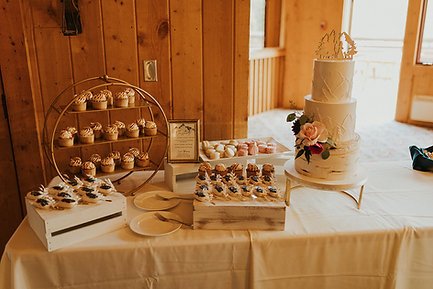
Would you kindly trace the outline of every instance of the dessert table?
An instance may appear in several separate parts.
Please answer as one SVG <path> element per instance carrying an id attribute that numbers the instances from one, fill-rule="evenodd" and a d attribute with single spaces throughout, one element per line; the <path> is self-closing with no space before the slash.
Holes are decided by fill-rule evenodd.
<path id="1" fill-rule="evenodd" d="M 158 237 L 146 237 L 134 233 L 128 227 L 49 253 L 36 236 L 25 218 L 8 243 L 0 263 L 0 288 L 216 288 L 412 288 L 433 288 L 433 174 L 412 170 L 409 162 L 364 163 L 368 177 L 363 196 L 363 206 L 358 210 L 353 204 L 353 200 L 333 191 L 321 191 L 307 187 L 293 191 L 291 197 L 291 205 L 287 210 L 285 231 L 209 230 L 194 230 L 184 227 L 172 234 Z M 170 210 L 181 216 L 184 221 L 192 223 L 192 206 L 190 201 L 182 201 L 178 206 Z M 134 207 L 132 197 L 128 197 L 128 220 L 145 211 Z M 161 189 L 165 188 L 162 172 L 146 190 Z M 285 184 L 284 167 L 277 167 L 279 185 Z"/>

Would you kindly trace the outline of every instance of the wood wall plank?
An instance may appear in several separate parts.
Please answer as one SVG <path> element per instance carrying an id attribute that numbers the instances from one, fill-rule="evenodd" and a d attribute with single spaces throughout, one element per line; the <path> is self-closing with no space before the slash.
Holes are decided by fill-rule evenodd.
<path id="1" fill-rule="evenodd" d="M 7 115 L 3 113 L 7 109 L 5 108 L 2 100 L 0 106 L 0 170 L 2 173 L 0 175 L 0 182 L 2 185 L 2 189 L 0 193 L 0 228 L 2 228 L 0 235 L 0 253 L 4 251 L 4 247 L 8 240 L 10 238 L 24 216 L 23 208 L 20 201 L 22 197 L 19 192 L 18 183 L 16 175 L 16 170 L 14 162 L 11 140 Z M 1 69 L 0 72 L 0 95 L 3 99 L 4 93 L 1 77 Z M 10 172 L 10 174 L 4 173 L 6 172 Z"/>
<path id="2" fill-rule="evenodd" d="M 203 115 L 203 51 L 202 2 L 202 0 L 181 0 L 170 2 L 171 36 L 172 77 L 173 107 L 173 119 L 200 119 L 202 126 L 202 135 L 205 126 L 207 127 L 206 120 Z"/>
<path id="3" fill-rule="evenodd" d="M 289 0 L 285 2 L 285 44 L 286 50 L 284 83 L 285 87 L 283 101 L 282 105 L 287 108 L 295 108 L 299 109 L 303 107 L 305 95 L 311 93 L 311 85 L 314 53 L 321 38 L 324 34 L 333 30 L 340 32 L 342 19 L 343 5 L 344 0 L 326 0 L 322 1 L 308 0 Z"/>
<path id="4" fill-rule="evenodd" d="M 233 84 L 234 88 L 234 103 L 233 126 L 233 138 L 246 138 L 248 131 L 248 91 L 249 83 L 248 85 L 249 76 L 248 78 L 249 68 L 249 20 L 250 0 L 235 0 L 235 19 L 234 26 L 235 24 L 234 70 Z"/>
<path id="5" fill-rule="evenodd" d="M 39 129 L 37 124 L 31 79 L 29 68 L 27 61 L 26 42 L 22 20 L 22 14 L 20 1 L 2 1 L 0 12 L 0 52 L 0 62 L 3 78 L 4 90 L 6 97 L 6 102 L 9 112 L 9 124 L 14 151 L 15 163 L 18 176 L 19 189 L 22 196 L 36 185 L 44 181 L 44 173 L 42 161 L 42 152 L 40 148 L 40 140 L 38 134 Z M 19 200 L 23 203 L 23 197 Z"/>
<path id="6" fill-rule="evenodd" d="M 234 0 L 228 1 L 223 1 L 203 0 L 203 50 L 204 102 L 204 126 L 205 124 L 204 138 L 208 140 L 214 140 L 232 138 L 233 134 L 233 70 L 234 24 Z"/>

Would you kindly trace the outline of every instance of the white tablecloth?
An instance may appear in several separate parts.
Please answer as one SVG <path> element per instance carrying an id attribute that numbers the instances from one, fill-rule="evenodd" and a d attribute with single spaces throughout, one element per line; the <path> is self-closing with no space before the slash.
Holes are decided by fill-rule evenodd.
<path id="1" fill-rule="evenodd" d="M 49 253 L 45 249 L 25 220 L 21 224 L 7 245 L 1 260 L 0 271 L 0 288 L 238 288 L 412 288 L 433 288 L 433 174 L 413 171 L 408 162 L 364 164 L 369 177 L 364 194 L 362 206 L 359 211 L 352 199 L 341 193 L 302 188 L 292 191 L 291 205 L 288 209 L 285 231 L 248 231 L 200 230 L 182 229 L 173 234 L 161 237 L 146 237 L 138 235 L 126 228 Z M 190 222 L 192 217 L 192 208 L 187 200 L 172 210 Z M 130 197 L 128 211 L 128 220 L 142 212 L 133 206 Z M 284 184 L 282 173 L 279 184 Z"/>

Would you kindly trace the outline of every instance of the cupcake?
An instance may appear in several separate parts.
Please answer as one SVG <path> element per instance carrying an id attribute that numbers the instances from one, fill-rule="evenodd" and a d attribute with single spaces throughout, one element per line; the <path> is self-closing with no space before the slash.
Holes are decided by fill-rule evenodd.
<path id="1" fill-rule="evenodd" d="M 146 121 L 144 118 L 140 118 L 136 120 L 136 122 L 139 128 L 139 132 L 141 135 L 145 135 L 145 131 Z"/>
<path id="2" fill-rule="evenodd" d="M 205 162 L 201 163 L 198 169 L 198 171 L 199 175 L 203 175 L 207 174 L 208 176 L 212 175 L 212 167 L 210 163 L 208 162 Z"/>
<path id="3" fill-rule="evenodd" d="M 119 151 L 113 151 L 109 153 L 108 157 L 114 158 L 113 159 L 116 166 L 120 166 L 121 162 L 121 156 Z"/>
<path id="4" fill-rule="evenodd" d="M 90 91 L 86 91 L 79 94 L 80 95 L 75 95 L 74 98 L 75 98 L 72 104 L 72 110 L 77 111 L 85 111 L 86 109 L 86 104 L 89 96 L 90 98 L 92 97 L 92 93 Z"/>
<path id="5" fill-rule="evenodd" d="M 101 92 L 97 94 L 91 99 L 93 109 L 100 110 L 102 110 L 107 109 L 107 105 L 108 103 L 106 95 L 104 92 Z"/>
<path id="6" fill-rule="evenodd" d="M 136 161 L 137 166 L 142 167 L 147 167 L 151 164 L 150 163 L 149 157 L 147 152 L 141 152 L 135 159 L 135 163 Z"/>
<path id="7" fill-rule="evenodd" d="M 264 165 L 263 163 L 262 170 L 262 175 L 264 176 L 268 176 L 273 177 L 275 172 L 275 169 L 273 165 L 269 163 L 265 163 Z"/>
<path id="8" fill-rule="evenodd" d="M 256 164 L 248 163 L 250 164 L 247 164 L 246 172 L 247 174 L 247 178 L 250 178 L 252 176 L 258 176 L 260 172 L 260 171 Z"/>
<path id="9" fill-rule="evenodd" d="M 126 134 L 128 137 L 135 138 L 139 136 L 139 128 L 137 124 L 135 123 L 130 123 L 126 128 Z"/>
<path id="10" fill-rule="evenodd" d="M 140 154 L 140 150 L 139 149 L 135 147 L 130 147 L 132 148 L 129 148 L 128 152 L 132 154 L 134 157 L 135 158 Z"/>
<path id="11" fill-rule="evenodd" d="M 97 139 L 101 138 L 103 134 L 102 131 L 102 127 L 101 123 L 97 122 L 92 122 L 91 121 L 90 126 L 92 129 L 94 134 L 94 138 Z"/>
<path id="12" fill-rule="evenodd" d="M 215 173 L 222 176 L 223 177 L 228 173 L 227 169 L 225 165 L 221 163 L 220 163 L 215 166 Z"/>
<path id="13" fill-rule="evenodd" d="M 145 128 L 145 135 L 148 136 L 153 136 L 157 134 L 157 126 L 155 122 L 151 121 L 146 121 Z"/>
<path id="14" fill-rule="evenodd" d="M 130 104 L 134 104 L 135 102 L 135 90 L 132 88 L 129 87 L 124 90 L 124 93 L 128 95 L 128 103 Z"/>
<path id="15" fill-rule="evenodd" d="M 123 91 L 122 92 L 118 92 L 115 96 L 114 101 L 114 105 L 117 107 L 128 107 L 128 100 L 129 96 Z"/>
<path id="16" fill-rule="evenodd" d="M 59 146 L 65 147 L 69 147 L 73 146 L 74 143 L 73 142 L 74 139 L 72 133 L 65 129 L 64 129 L 59 132 L 58 142 Z"/>
<path id="17" fill-rule="evenodd" d="M 107 125 L 104 129 L 104 138 L 109 141 L 113 141 L 118 139 L 118 131 L 117 126 L 113 125 Z"/>
<path id="18" fill-rule="evenodd" d="M 82 129 L 81 128 L 79 135 L 80 142 L 84 144 L 90 144 L 94 143 L 94 135 L 93 131 L 91 127 L 86 127 Z"/>
<path id="19" fill-rule="evenodd" d="M 116 120 L 113 125 L 117 127 L 118 131 L 118 136 L 123 136 L 126 130 L 126 127 L 124 123 L 120 121 Z"/>
<path id="20" fill-rule="evenodd" d="M 69 172 L 74 175 L 76 175 L 80 173 L 81 169 L 82 161 L 80 157 L 76 156 L 77 157 L 72 157 L 70 158 L 69 167 Z"/>
<path id="21" fill-rule="evenodd" d="M 100 91 L 100 94 L 104 94 L 107 100 L 107 106 L 108 106 L 112 107 L 113 105 L 113 99 L 112 92 L 110 90 L 106 89 Z"/>
<path id="22" fill-rule="evenodd" d="M 96 167 L 94 163 L 90 161 L 87 161 L 82 164 L 82 173 L 85 175 L 91 176 L 95 176 L 96 174 Z"/>
<path id="23" fill-rule="evenodd" d="M 74 139 L 74 141 L 78 141 L 78 132 L 76 128 L 74 127 L 66 127 L 66 130 L 70 132 L 72 135 Z"/>
<path id="24" fill-rule="evenodd" d="M 243 174 L 243 165 L 238 163 L 234 163 L 229 167 L 229 171 L 235 175 L 236 176 L 244 175 Z"/>
<path id="25" fill-rule="evenodd" d="M 95 165 L 98 170 L 100 168 L 101 160 L 101 156 L 98 154 L 96 153 L 91 155 L 89 160 Z"/>
<path id="26" fill-rule="evenodd" d="M 130 153 L 125 153 L 122 158 L 121 167 L 124 169 L 129 170 L 134 168 L 134 156 Z"/>
<path id="27" fill-rule="evenodd" d="M 101 160 L 101 171 L 105 173 L 110 173 L 114 172 L 115 168 L 115 163 L 112 157 L 105 157 L 105 158 Z"/>

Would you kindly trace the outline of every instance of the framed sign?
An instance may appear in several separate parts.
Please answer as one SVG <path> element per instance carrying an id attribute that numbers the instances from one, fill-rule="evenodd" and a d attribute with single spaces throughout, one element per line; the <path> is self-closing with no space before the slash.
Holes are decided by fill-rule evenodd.
<path id="1" fill-rule="evenodd" d="M 169 135 L 168 162 L 199 162 L 199 149 L 200 133 L 199 120 L 169 120 Z"/>

